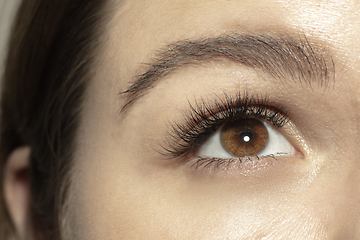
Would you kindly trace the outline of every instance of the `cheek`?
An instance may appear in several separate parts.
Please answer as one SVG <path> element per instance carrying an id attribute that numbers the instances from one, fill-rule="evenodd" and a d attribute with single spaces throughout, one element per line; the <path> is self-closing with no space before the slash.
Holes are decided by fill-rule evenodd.
<path id="1" fill-rule="evenodd" d="M 189 174 L 188 168 L 145 165 L 150 156 L 134 157 L 131 151 L 126 151 L 126 146 L 119 147 L 115 144 L 103 146 L 98 135 L 99 142 L 97 145 L 80 147 L 75 163 L 69 197 L 70 201 L 68 212 L 70 217 L 71 232 L 76 235 L 76 239 L 215 239 L 226 237 L 233 239 L 258 239 L 263 237 L 269 239 L 279 239 L 283 237 L 291 239 L 324 239 L 339 236 L 347 238 L 349 232 L 354 232 L 356 215 L 353 210 L 357 205 L 353 197 L 349 183 L 355 180 L 355 175 L 349 175 L 349 169 L 338 170 L 336 174 L 323 167 L 315 173 L 309 174 L 310 168 L 305 170 L 303 175 L 294 177 L 289 171 L 294 168 L 279 169 L 262 180 L 252 178 L 247 181 L 242 178 L 226 180 L 229 176 L 216 176 L 206 177 L 200 174 Z"/>

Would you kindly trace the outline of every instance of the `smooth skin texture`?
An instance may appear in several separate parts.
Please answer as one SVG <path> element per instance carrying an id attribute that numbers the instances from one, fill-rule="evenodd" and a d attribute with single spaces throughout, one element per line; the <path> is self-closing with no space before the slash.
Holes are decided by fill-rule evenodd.
<path id="1" fill-rule="evenodd" d="M 65 230 L 68 239 L 317 239 L 360 239 L 360 174 L 359 147 L 360 47 L 359 1 L 297 1 L 179 0 L 125 1 L 116 4 L 116 13 L 108 27 L 102 53 L 85 98 L 78 137 L 66 218 L 68 224 Z M 291 121 L 281 131 L 299 153 L 295 155 L 264 160 L 260 163 L 247 163 L 223 170 L 197 170 L 190 167 L 193 162 L 178 164 L 176 159 L 168 160 L 157 152 L 160 142 L 165 141 L 168 136 L 169 125 L 182 120 L 182 112 L 189 111 L 189 104 L 202 98 L 211 101 L 215 94 L 221 97 L 224 92 L 231 96 L 246 90 L 251 95 L 267 95 L 273 103 L 281 103 L 288 110 Z M 137 75 L 147 70 L 145 63 L 151 62 L 159 49 L 166 48 L 167 44 L 182 40 L 207 38 L 233 33 L 267 34 L 272 35 L 306 36 L 314 47 L 331 55 L 336 66 L 335 80 L 326 88 L 317 85 L 299 84 L 287 79 L 277 80 L 265 73 L 231 61 L 210 61 L 206 63 L 179 68 L 160 81 L 146 94 L 125 111 L 120 111 L 128 97 L 119 93 L 126 90 Z"/>

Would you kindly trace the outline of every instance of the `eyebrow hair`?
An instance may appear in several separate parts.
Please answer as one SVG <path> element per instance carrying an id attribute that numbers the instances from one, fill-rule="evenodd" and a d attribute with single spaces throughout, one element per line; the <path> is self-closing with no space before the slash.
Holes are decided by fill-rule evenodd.
<path id="1" fill-rule="evenodd" d="M 207 62 L 224 59 L 228 59 L 255 69 L 259 69 L 277 79 L 285 79 L 289 78 L 295 82 L 303 83 L 311 85 L 315 81 L 322 87 L 328 86 L 335 77 L 335 65 L 332 56 L 323 49 L 318 49 L 312 46 L 305 36 L 300 36 L 295 40 L 289 36 L 281 35 L 276 36 L 256 34 L 236 34 L 191 41 L 191 40 L 180 41 L 167 45 L 167 48 L 158 52 L 158 56 L 149 64 L 148 70 L 144 73 L 138 76 L 128 89 L 120 93 L 123 94 L 128 94 L 128 99 L 122 109 L 124 109 L 132 104 L 141 97 L 158 82 L 167 75 L 175 70 L 188 65 Z"/>

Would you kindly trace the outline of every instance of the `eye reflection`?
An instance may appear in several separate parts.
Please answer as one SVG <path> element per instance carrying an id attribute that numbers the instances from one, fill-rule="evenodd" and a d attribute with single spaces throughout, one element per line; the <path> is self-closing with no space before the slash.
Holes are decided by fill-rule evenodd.
<path id="1" fill-rule="evenodd" d="M 269 137 L 268 132 L 263 122 L 253 118 L 245 118 L 239 120 L 228 123 L 223 127 L 221 134 L 221 142 L 226 151 L 235 156 L 239 157 L 252 156 L 256 155 L 262 151 L 266 146 L 268 142 Z"/>

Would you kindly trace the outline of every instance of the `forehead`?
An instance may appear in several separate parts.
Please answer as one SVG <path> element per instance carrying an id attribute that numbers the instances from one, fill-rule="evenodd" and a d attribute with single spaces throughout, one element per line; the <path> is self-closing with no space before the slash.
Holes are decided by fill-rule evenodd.
<path id="1" fill-rule="evenodd" d="M 263 34 L 276 33 L 281 34 L 304 35 L 310 38 L 315 45 L 334 49 L 335 58 L 352 69 L 360 69 L 357 64 L 360 53 L 358 49 L 353 47 L 359 44 L 360 35 L 358 14 L 360 3 L 353 1 L 252 1 L 248 0 L 242 1 L 229 0 L 225 1 L 208 0 L 194 1 L 181 0 L 163 1 L 150 1 L 140 0 L 138 1 L 121 1 L 116 7 L 115 16 L 111 22 L 108 29 L 109 36 L 103 52 L 102 64 L 106 65 L 104 74 L 109 75 L 109 71 L 114 74 L 114 78 L 123 80 L 117 82 L 117 91 L 125 90 L 133 78 L 147 69 L 144 63 L 148 63 L 152 58 L 156 57 L 157 52 L 173 42 L 219 36 L 223 34 L 242 33 Z"/>

